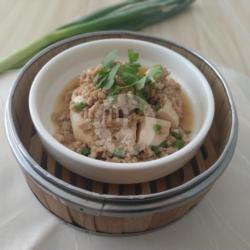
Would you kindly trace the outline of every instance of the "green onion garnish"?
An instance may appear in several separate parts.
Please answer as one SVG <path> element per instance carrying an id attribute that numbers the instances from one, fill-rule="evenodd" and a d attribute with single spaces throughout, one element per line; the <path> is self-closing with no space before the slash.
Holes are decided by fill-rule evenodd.
<path id="1" fill-rule="evenodd" d="M 89 156 L 91 152 L 91 148 L 87 147 L 84 147 L 81 149 L 81 153 L 86 156 Z"/>
<path id="2" fill-rule="evenodd" d="M 153 128 L 156 133 L 160 133 L 161 131 L 162 126 L 161 125 L 156 123 L 156 124 L 153 125 Z"/>
<path id="3" fill-rule="evenodd" d="M 156 156 L 159 156 L 161 152 L 160 147 L 158 146 L 151 146 L 151 150 L 155 153 Z"/>
<path id="4" fill-rule="evenodd" d="M 159 144 L 159 148 L 160 147 L 166 148 L 168 146 L 166 141 L 165 140 L 163 141 Z"/>
<path id="5" fill-rule="evenodd" d="M 181 139 L 176 139 L 176 141 L 174 145 L 174 147 L 178 149 L 178 150 L 184 147 L 185 146 L 185 142 Z"/>
<path id="6" fill-rule="evenodd" d="M 124 150 L 121 148 L 116 148 L 113 152 L 113 156 L 117 157 L 118 158 L 124 158 Z"/>
<path id="7" fill-rule="evenodd" d="M 86 105 L 86 104 L 82 102 L 79 102 L 74 105 L 74 110 L 77 112 L 81 112 Z"/>
<path id="8" fill-rule="evenodd" d="M 170 135 L 171 135 L 177 139 L 182 139 L 182 135 L 176 132 L 172 131 L 171 130 Z"/>

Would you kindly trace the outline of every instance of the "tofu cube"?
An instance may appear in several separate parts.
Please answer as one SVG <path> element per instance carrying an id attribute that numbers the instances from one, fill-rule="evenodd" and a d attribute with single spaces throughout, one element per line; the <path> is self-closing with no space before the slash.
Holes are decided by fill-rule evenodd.
<path id="1" fill-rule="evenodd" d="M 145 118 L 140 127 L 139 135 L 138 140 L 138 144 L 142 147 L 153 145 L 158 145 L 168 137 L 171 125 L 171 123 L 170 122 L 165 120 L 148 117 L 145 117 Z M 160 126 L 160 130 L 156 130 L 155 127 L 156 123 L 159 128 Z"/>
<path id="2" fill-rule="evenodd" d="M 70 117 L 73 133 L 74 136 L 76 140 L 80 141 L 87 144 L 91 143 L 93 136 L 93 131 L 89 129 L 89 130 L 84 129 L 85 126 L 86 128 L 86 122 L 83 118 L 80 113 L 74 110 L 74 108 L 70 108 Z M 77 89 L 73 92 L 71 100 L 71 105 L 74 106 L 74 104 L 81 102 L 85 103 L 85 101 L 82 95 L 76 95 L 75 92 Z"/>
<path id="3" fill-rule="evenodd" d="M 82 116 L 78 113 L 74 111 L 71 111 L 70 114 L 71 123 L 74 137 L 75 137 L 75 139 L 84 143 L 89 144 L 92 142 L 93 138 L 93 133 L 92 129 L 86 130 L 83 129 L 85 122 Z"/>
<path id="4" fill-rule="evenodd" d="M 172 122 L 171 123 L 172 127 L 176 127 L 175 128 L 179 126 L 179 117 L 177 113 L 174 109 L 171 102 L 167 97 L 166 100 L 166 101 L 163 107 L 158 111 L 156 115 L 157 117 L 158 118 Z"/>

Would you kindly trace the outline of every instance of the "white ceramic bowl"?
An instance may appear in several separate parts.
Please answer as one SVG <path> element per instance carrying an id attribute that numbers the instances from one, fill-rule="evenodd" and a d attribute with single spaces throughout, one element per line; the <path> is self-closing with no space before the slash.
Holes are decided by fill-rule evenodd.
<path id="1" fill-rule="evenodd" d="M 173 172 L 182 166 L 193 157 L 201 145 L 207 134 L 211 126 L 214 114 L 214 101 L 212 92 L 206 79 L 196 66 L 179 54 L 167 48 L 151 43 L 143 41 L 130 39 L 104 39 L 85 43 L 71 48 L 59 54 L 52 59 L 40 70 L 35 78 L 30 91 L 29 100 L 29 107 L 32 120 L 41 139 L 44 146 L 57 161 L 72 171 L 89 178 L 102 182 L 126 184 L 148 181 L 162 177 Z M 69 81 L 85 69 L 97 65 L 106 54 L 114 49 L 119 50 L 119 57 L 122 61 L 126 59 L 128 47 L 139 52 L 142 65 L 150 66 L 156 64 L 161 64 L 166 67 L 171 72 L 171 76 L 177 80 L 190 98 L 194 116 L 194 122 L 191 141 L 185 147 L 173 154 L 155 160 L 135 163 L 113 163 L 89 158 L 74 152 L 58 142 L 53 136 L 53 125 L 51 120 L 51 116 L 57 97 Z"/>

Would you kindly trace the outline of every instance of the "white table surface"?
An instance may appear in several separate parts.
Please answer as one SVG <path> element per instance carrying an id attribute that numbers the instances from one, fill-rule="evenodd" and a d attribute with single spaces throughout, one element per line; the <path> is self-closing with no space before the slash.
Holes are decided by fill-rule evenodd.
<path id="1" fill-rule="evenodd" d="M 171 18 L 165 21 L 147 28 L 143 30 L 144 33 L 157 36 L 175 41 L 198 51 L 211 60 L 220 65 L 223 65 L 244 73 L 250 75 L 250 30 L 249 26 L 250 20 L 250 0 L 196 0 L 192 7 L 181 14 Z M 124 0 L 0 0 L 0 58 L 8 55 L 12 52 L 26 45 L 35 39 L 74 19 L 75 17 L 84 15 L 97 9 Z"/>
<path id="2" fill-rule="evenodd" d="M 97 236 L 80 231 L 66 224 L 47 211 L 36 199 L 26 184 L 22 173 L 9 148 L 4 130 L 3 117 L 3 107 L 12 82 L 16 76 L 16 72 L 11 72 L 0 77 L 0 98 L 1 102 L 0 113 L 0 199 L 0 250 L 7 250 L 100 250 L 175 250 L 250 250 L 250 149 L 249 145 L 250 135 L 250 91 L 249 87 L 250 79 L 243 75 L 232 70 L 223 68 L 222 73 L 229 83 L 232 90 L 238 111 L 240 129 L 237 150 L 229 167 L 202 201 L 184 217 L 168 226 L 154 232 L 143 234 L 139 236 L 123 237 L 115 237 Z"/>

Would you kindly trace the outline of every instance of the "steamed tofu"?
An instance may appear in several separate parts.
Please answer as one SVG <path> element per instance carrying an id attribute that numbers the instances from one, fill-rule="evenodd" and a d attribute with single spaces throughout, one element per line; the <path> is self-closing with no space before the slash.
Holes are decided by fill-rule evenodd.
<path id="1" fill-rule="evenodd" d="M 85 103 L 85 101 L 82 95 L 76 95 L 76 90 L 79 90 L 77 89 L 72 93 L 71 102 L 73 104 L 75 104 L 81 102 Z"/>
<path id="2" fill-rule="evenodd" d="M 73 133 L 74 136 L 77 141 L 80 141 L 87 144 L 91 143 L 93 138 L 93 134 L 91 129 L 87 130 L 82 128 L 84 127 L 86 123 L 80 114 L 75 112 L 76 111 L 71 111 L 70 114 L 71 123 L 72 127 Z"/>
<path id="3" fill-rule="evenodd" d="M 116 140 L 118 145 L 123 148 L 127 151 L 131 153 L 133 152 L 135 143 L 136 143 L 136 132 L 137 126 L 136 122 L 135 122 L 129 126 L 128 123 L 128 119 L 126 118 L 119 118 L 118 120 L 122 125 L 121 129 L 115 134 Z"/>
<path id="4" fill-rule="evenodd" d="M 141 127 L 139 133 L 138 144 L 142 147 L 153 145 L 158 145 L 168 137 L 171 125 L 171 123 L 170 122 L 165 120 L 148 117 L 146 117 L 141 125 Z M 155 128 L 158 127 L 158 130 Z"/>
<path id="5" fill-rule="evenodd" d="M 71 108 L 70 111 L 70 117 L 73 133 L 74 136 L 76 140 L 80 141 L 87 144 L 91 143 L 91 141 L 93 137 L 93 133 L 91 129 L 86 129 L 86 122 L 81 115 L 81 113 L 74 110 L 74 108 Z M 75 103 L 83 102 L 84 104 L 84 100 L 82 96 L 80 95 L 75 95 L 73 92 L 71 100 L 72 105 L 77 104 Z"/>
<path id="6" fill-rule="evenodd" d="M 135 144 L 136 138 L 136 123 L 131 124 L 133 125 L 128 126 L 128 119 L 126 118 L 118 118 L 119 122 L 121 122 L 122 126 L 120 130 L 116 133 L 116 137 L 121 143 L 126 144 Z"/>
<path id="7" fill-rule="evenodd" d="M 179 125 L 179 117 L 177 113 L 174 109 L 171 102 L 168 98 L 166 98 L 164 106 L 158 111 L 156 116 L 161 119 L 166 120 L 170 122 L 171 122 L 172 127 L 178 127 Z"/>

